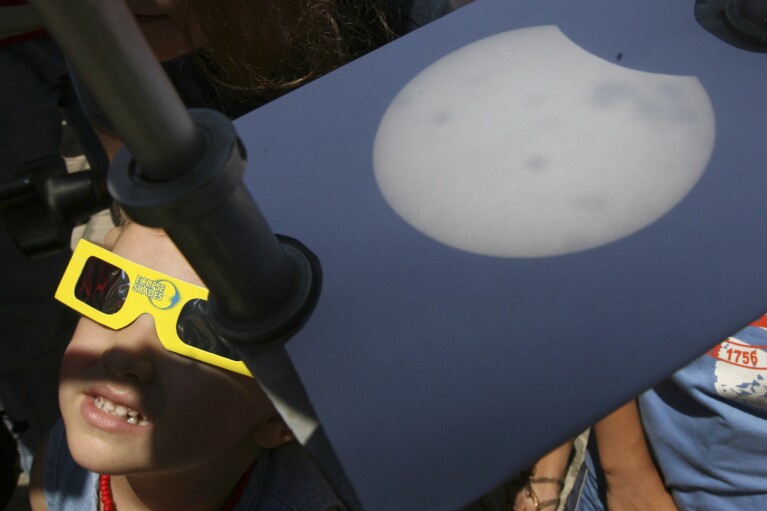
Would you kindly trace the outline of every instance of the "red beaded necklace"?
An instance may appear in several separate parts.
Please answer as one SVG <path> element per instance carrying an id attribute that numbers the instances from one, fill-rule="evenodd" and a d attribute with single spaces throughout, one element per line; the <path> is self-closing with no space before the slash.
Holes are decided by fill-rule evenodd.
<path id="1" fill-rule="evenodd" d="M 103 474 L 99 476 L 99 496 L 103 511 L 117 511 L 115 503 L 113 499 L 111 487 L 111 476 Z M 232 511 L 242 496 L 254 466 L 252 463 L 242 475 L 227 501 L 219 511 Z"/>
<path id="2" fill-rule="evenodd" d="M 116 507 L 112 497 L 111 484 L 111 476 L 103 474 L 99 476 L 99 495 L 103 511 L 116 511 Z"/>

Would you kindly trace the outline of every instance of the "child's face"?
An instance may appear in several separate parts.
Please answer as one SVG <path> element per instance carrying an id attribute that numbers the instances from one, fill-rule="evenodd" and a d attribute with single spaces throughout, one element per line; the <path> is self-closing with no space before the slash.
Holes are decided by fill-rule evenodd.
<path id="1" fill-rule="evenodd" d="M 165 350 L 158 339 L 152 316 L 144 314 L 126 328 L 115 331 L 82 317 L 65 353 L 62 365 L 59 398 L 70 450 L 78 464 L 98 473 L 127 474 L 175 470 L 225 462 L 228 455 L 245 453 L 253 459 L 260 447 L 271 447 L 285 440 L 285 432 L 272 406 L 254 379 L 208 365 Z M 201 281 L 171 241 L 163 233 L 130 223 L 120 234 L 112 251 L 122 257 L 180 279 L 202 286 Z M 124 418 L 102 410 L 105 403 L 107 408 L 123 406 L 130 409 Z"/>

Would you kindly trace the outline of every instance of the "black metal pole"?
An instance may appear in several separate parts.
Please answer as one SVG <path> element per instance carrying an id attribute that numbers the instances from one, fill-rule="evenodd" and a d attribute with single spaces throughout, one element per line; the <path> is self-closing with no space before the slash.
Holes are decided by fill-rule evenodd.
<path id="1" fill-rule="evenodd" d="M 235 151 L 236 135 L 226 119 L 222 122 L 211 115 L 203 116 L 213 124 L 201 127 L 193 120 L 154 55 L 123 0 L 31 0 L 33 5 L 130 151 L 130 178 L 135 186 L 132 193 L 116 193 L 113 186 L 112 195 L 138 223 L 165 229 L 209 288 L 225 323 L 245 319 L 272 317 L 284 308 L 293 284 L 291 262 L 240 180 L 242 168 L 232 172 L 226 185 L 222 185 L 217 173 Z M 201 188 L 217 182 L 203 201 L 200 195 L 184 198 L 190 191 L 189 178 L 198 176 Z M 112 165 L 110 181 L 120 174 Z"/>

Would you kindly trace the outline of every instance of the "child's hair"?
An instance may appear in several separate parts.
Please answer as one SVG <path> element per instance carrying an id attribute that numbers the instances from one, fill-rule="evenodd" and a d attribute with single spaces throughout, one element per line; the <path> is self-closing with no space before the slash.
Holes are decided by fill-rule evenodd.
<path id="1" fill-rule="evenodd" d="M 255 93 L 265 98 L 273 97 L 303 84 L 369 51 L 393 38 L 388 22 L 385 0 L 181 0 L 178 6 L 180 17 L 185 23 L 186 36 L 192 41 L 192 33 L 199 30 L 206 41 L 195 53 L 195 57 L 210 80 L 229 94 L 251 95 Z"/>

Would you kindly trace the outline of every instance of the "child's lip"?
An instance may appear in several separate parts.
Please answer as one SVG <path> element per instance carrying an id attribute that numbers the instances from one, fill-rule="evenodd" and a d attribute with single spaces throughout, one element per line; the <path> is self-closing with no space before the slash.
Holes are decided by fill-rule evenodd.
<path id="1" fill-rule="evenodd" d="M 150 421 L 143 424 L 135 424 L 128 421 L 124 418 L 111 414 L 97 406 L 95 399 L 87 394 L 80 405 L 80 413 L 85 423 L 97 429 L 110 434 L 129 435 L 133 436 L 146 434 L 152 430 L 153 423 Z"/>
<path id="2" fill-rule="evenodd" d="M 143 417 L 151 420 L 141 401 L 138 393 L 130 389 L 116 387 L 106 384 L 95 385 L 88 388 L 85 393 L 89 398 L 94 399 L 100 396 L 109 400 L 116 404 L 122 405 L 126 407 L 134 410 L 140 413 Z"/>

